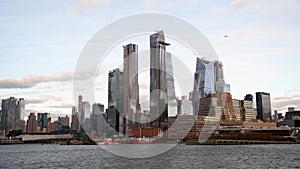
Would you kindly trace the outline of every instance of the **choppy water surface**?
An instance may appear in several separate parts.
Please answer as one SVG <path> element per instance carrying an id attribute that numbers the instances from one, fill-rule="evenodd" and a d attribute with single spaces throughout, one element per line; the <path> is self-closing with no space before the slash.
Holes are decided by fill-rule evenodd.
<path id="1" fill-rule="evenodd" d="M 98 146 L 90 145 L 53 145 L 25 144 L 23 145 L 0 145 L 0 168 L 85 168 L 168 168 L 265 168 L 300 168 L 300 145 L 215 145 L 179 145 L 167 152 L 154 157 L 137 159 L 123 157 L 112 154 L 104 150 Z M 108 145 L 111 146 L 120 146 L 120 148 L 127 145 Z M 141 146 L 150 146 L 148 145 L 138 145 Z"/>

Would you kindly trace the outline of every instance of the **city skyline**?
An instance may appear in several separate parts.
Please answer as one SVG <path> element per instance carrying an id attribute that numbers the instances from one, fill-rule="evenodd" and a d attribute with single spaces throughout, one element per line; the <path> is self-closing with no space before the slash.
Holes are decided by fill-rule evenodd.
<path id="1" fill-rule="evenodd" d="M 132 12 L 139 13 L 156 11 L 176 16 L 186 20 L 197 27 L 209 40 L 213 45 L 224 65 L 224 74 L 227 83 L 231 84 L 231 92 L 234 99 L 242 99 L 247 93 L 264 92 L 271 93 L 272 110 L 277 110 L 285 113 L 290 106 L 300 107 L 300 90 L 297 84 L 299 80 L 292 75 L 297 71 L 297 63 L 299 63 L 299 34 L 297 28 L 299 28 L 299 19 L 295 17 L 289 17 L 292 13 L 296 17 L 298 13 L 299 1 L 289 1 L 285 3 L 277 1 L 271 5 L 267 1 L 257 2 L 227 1 L 212 4 L 205 1 L 187 1 L 183 4 L 179 2 L 167 2 L 159 7 L 147 2 L 131 6 L 108 1 L 91 4 L 82 1 L 74 2 L 62 2 L 58 4 L 48 1 L 41 4 L 37 3 L 19 2 L 10 1 L 1 3 L 1 21 L 0 52 L 1 66 L 5 71 L 1 71 L 0 86 L 0 99 L 6 99 L 12 96 L 19 98 L 25 98 L 26 106 L 26 118 L 32 112 L 48 112 L 55 117 L 71 114 L 72 105 L 76 103 L 72 96 L 72 78 L 75 65 L 82 49 L 87 41 L 94 33 L 107 24 L 109 20 L 115 20 L 133 13 L 123 12 L 107 15 L 107 19 L 99 14 L 108 13 L 107 7 L 115 9 L 125 8 Z M 127 42 L 139 44 L 139 51 L 146 50 L 148 41 L 141 43 L 139 39 L 128 39 L 117 45 L 111 54 L 122 60 L 122 45 L 128 44 Z M 107 104 L 107 96 L 99 86 L 108 83 L 104 82 L 96 85 L 96 102 Z M 177 45 L 173 43 L 167 50 L 178 56 L 182 56 L 184 52 L 179 50 Z M 194 71 L 196 58 L 187 61 Z M 186 13 L 184 9 L 178 10 L 182 6 L 194 7 L 189 9 L 191 14 Z M 112 67 L 107 67 L 103 73 L 106 79 L 108 71 Z M 42 24 L 45 16 L 49 22 Z M 134 7 L 141 7 L 137 10 L 129 10 Z M 171 5 L 173 9 L 168 9 L 167 4 Z M 264 9 L 265 13 L 256 12 Z M 202 16 L 207 11 L 209 15 Z M 95 17 L 90 18 L 91 14 Z M 90 20 L 85 21 L 86 17 Z"/>

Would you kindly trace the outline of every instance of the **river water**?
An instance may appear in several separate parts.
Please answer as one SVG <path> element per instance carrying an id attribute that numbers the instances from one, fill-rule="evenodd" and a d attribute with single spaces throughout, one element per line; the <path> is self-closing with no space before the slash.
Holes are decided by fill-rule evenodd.
<path id="1" fill-rule="evenodd" d="M 74 169 L 79 168 L 133 168 L 133 169 L 146 168 L 231 168 L 300 168 L 300 144 L 296 145 L 223 145 L 178 145 L 166 152 L 156 156 L 147 158 L 129 158 L 116 155 L 110 153 L 96 145 L 56 145 L 46 144 L 42 145 L 38 144 L 22 144 L 18 145 L 0 145 L 0 168 L 70 168 Z M 110 146 L 120 146 L 120 148 L 127 145 L 107 145 Z M 141 146 L 150 146 L 148 145 L 138 145 Z"/>

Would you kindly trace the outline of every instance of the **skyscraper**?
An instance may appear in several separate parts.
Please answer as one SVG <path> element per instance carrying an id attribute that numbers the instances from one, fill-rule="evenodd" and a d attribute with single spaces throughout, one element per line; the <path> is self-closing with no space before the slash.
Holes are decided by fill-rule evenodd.
<path id="1" fill-rule="evenodd" d="M 166 46 L 171 45 L 165 42 L 164 34 L 163 30 L 158 32 L 150 36 L 150 121 L 151 125 L 155 127 L 159 127 L 164 129 L 167 125 L 168 113 L 168 97 L 173 97 L 173 92 L 171 88 L 168 93 L 168 86 L 173 86 L 170 84 L 168 85 L 168 79 L 171 84 L 172 78 L 170 74 L 172 68 L 169 66 L 173 63 L 170 63 L 171 59 L 171 55 L 166 53 Z"/>
<path id="2" fill-rule="evenodd" d="M 108 135 L 113 135 L 120 131 L 119 126 L 120 125 L 123 127 L 123 125 L 124 124 L 119 124 L 120 112 L 125 112 L 123 111 L 124 105 L 124 97 L 123 92 L 124 94 L 123 83 L 123 71 L 122 73 L 119 69 L 115 69 L 111 71 L 110 71 L 108 75 L 108 109 L 106 109 L 106 120 L 110 127 L 106 130 Z"/>
<path id="3" fill-rule="evenodd" d="M 270 93 L 260 92 L 256 92 L 256 100 L 257 112 L 258 118 L 262 120 L 262 121 L 266 121 L 270 119 L 271 119 L 271 108 Z"/>
<path id="4" fill-rule="evenodd" d="M 230 85 L 225 83 L 223 71 L 223 67 L 222 62 L 218 61 L 215 61 L 214 64 L 214 76 L 215 80 L 214 78 L 215 90 L 217 92 L 221 92 L 230 93 Z"/>
<path id="5" fill-rule="evenodd" d="M 195 93 L 197 93 L 198 99 L 210 94 L 214 94 L 215 92 L 215 80 L 214 63 L 203 59 L 197 58 L 196 69 L 196 71 L 194 75 L 194 91 L 198 91 Z"/>
<path id="6" fill-rule="evenodd" d="M 128 127 L 129 128 L 134 127 L 134 124 L 140 120 L 135 118 L 140 111 L 139 96 L 138 73 L 138 45 L 134 44 L 129 44 L 125 46 L 123 46 L 124 56 L 124 60 L 123 81 L 124 90 L 123 97 L 123 112 L 122 112 L 126 120 L 124 125 Z M 127 133 L 122 133 L 125 134 Z"/>
<path id="7" fill-rule="evenodd" d="M 212 62 L 207 61 L 203 59 L 197 58 L 196 63 L 196 70 L 194 74 L 194 88 L 192 94 L 193 114 L 196 115 L 199 113 L 199 99 L 203 97 L 214 93 L 215 89 L 214 80 L 215 73 L 214 72 L 214 66 Z"/>
<path id="8" fill-rule="evenodd" d="M 123 101 L 123 91 L 124 93 L 123 86 L 123 71 L 122 73 L 119 69 L 115 69 L 111 71 L 110 70 L 108 77 L 108 107 L 109 107 L 113 106 L 117 108 L 119 112 L 123 112 Z"/>
<path id="9" fill-rule="evenodd" d="M 74 130 L 79 131 L 80 130 L 80 126 L 78 118 L 76 114 L 76 109 L 74 105 L 72 108 L 72 115 L 71 119 L 72 117 L 71 125 L 71 129 Z"/>
<path id="10" fill-rule="evenodd" d="M 23 120 L 24 120 L 25 112 L 25 102 L 24 98 L 20 98 L 17 103 L 17 110 L 19 111 L 18 114 L 20 114 L 20 119 Z"/>
<path id="11" fill-rule="evenodd" d="M 49 117 L 50 119 L 50 113 L 38 113 L 37 116 L 37 124 L 40 130 L 41 131 L 46 132 L 46 128 L 48 127 L 47 125 L 47 121 Z"/>
<path id="12" fill-rule="evenodd" d="M 18 99 L 20 100 L 15 99 L 17 98 L 11 97 L 7 99 L 3 99 L 2 101 L 1 108 L 2 106 L 1 115 L 1 122 L 2 126 L 0 126 L 2 130 L 8 130 L 19 129 L 23 129 L 24 123 L 24 117 L 22 120 L 22 116 L 24 116 L 25 106 L 25 102 L 23 98 Z"/>
<path id="13" fill-rule="evenodd" d="M 82 102 L 82 106 L 81 121 L 81 125 L 83 129 L 84 127 L 85 132 L 89 133 L 90 131 L 90 106 L 89 102 Z"/>
<path id="14" fill-rule="evenodd" d="M 79 95 L 78 98 L 78 112 L 80 112 L 81 114 L 82 110 L 82 95 Z"/>
<path id="15" fill-rule="evenodd" d="M 36 118 L 35 113 L 30 113 L 30 115 L 28 117 L 27 124 L 27 128 L 26 132 L 29 133 L 33 133 L 37 132 L 37 122 Z"/>
<path id="16" fill-rule="evenodd" d="M 91 124 L 91 137 L 94 138 L 101 137 L 105 137 L 105 133 L 106 125 L 107 124 L 105 120 L 106 118 L 106 116 L 104 112 L 104 105 L 103 105 L 99 103 L 94 103 L 92 107 Z"/>
<path id="17" fill-rule="evenodd" d="M 221 62 L 219 61 L 210 61 L 203 59 L 197 58 L 196 63 L 196 71 L 194 75 L 194 89 L 192 93 L 193 108 L 194 114 L 197 114 L 199 110 L 198 111 L 199 105 L 199 98 L 208 97 L 206 96 L 214 95 L 218 92 L 219 93 L 230 93 L 230 85 L 225 83 L 223 72 L 223 66 Z"/>

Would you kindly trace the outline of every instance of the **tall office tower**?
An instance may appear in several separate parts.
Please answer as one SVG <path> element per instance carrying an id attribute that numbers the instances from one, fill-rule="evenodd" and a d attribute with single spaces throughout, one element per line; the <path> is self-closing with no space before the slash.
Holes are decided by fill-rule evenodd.
<path id="1" fill-rule="evenodd" d="M 27 123 L 27 127 L 26 132 L 29 133 L 33 133 L 37 132 L 37 122 L 36 118 L 35 113 L 30 113 L 30 115 L 28 117 Z"/>
<path id="2" fill-rule="evenodd" d="M 163 30 L 158 32 L 150 36 L 150 122 L 151 126 L 155 127 L 159 127 L 164 130 L 167 126 L 168 112 L 168 97 L 173 97 L 173 93 L 172 89 L 168 92 L 168 82 L 169 76 L 172 71 L 170 65 L 172 65 L 171 60 L 171 55 L 166 53 L 166 46 L 171 45 L 165 42 L 164 34 Z"/>
<path id="3" fill-rule="evenodd" d="M 123 86 L 123 71 L 122 73 L 119 69 L 115 69 L 111 71 L 110 70 L 108 77 L 108 107 L 114 106 L 120 112 L 124 112 L 123 109 L 123 91 L 124 93 Z"/>
<path id="4" fill-rule="evenodd" d="M 24 120 L 25 112 L 25 102 L 24 98 L 20 98 L 17 103 L 17 107 L 18 113 L 16 114 L 20 114 L 20 118 L 18 119 Z"/>
<path id="5" fill-rule="evenodd" d="M 137 127 L 139 119 L 135 119 L 140 110 L 139 97 L 138 73 L 138 45 L 134 44 L 129 44 L 125 46 L 123 46 L 124 58 L 123 82 L 124 89 L 123 98 L 123 115 L 125 115 L 125 124 L 128 128 Z M 127 133 L 122 133 L 125 134 Z"/>
<path id="6" fill-rule="evenodd" d="M 205 97 L 209 95 L 214 94 L 215 90 L 215 79 L 214 66 L 213 62 L 210 62 L 203 59 L 197 58 L 196 63 L 196 71 L 194 74 L 194 89 L 192 93 L 192 94 L 193 114 L 196 115 L 199 113 L 199 99 Z"/>
<path id="7" fill-rule="evenodd" d="M 110 137 L 114 135 L 118 135 L 118 134 L 123 131 L 120 131 L 120 130 L 122 123 L 120 123 L 120 114 L 118 110 L 115 106 L 110 106 L 107 110 L 106 108 L 106 113 L 107 123 L 109 126 L 106 130 L 106 136 L 108 136 Z"/>
<path id="8" fill-rule="evenodd" d="M 82 112 L 82 95 L 79 95 L 78 98 L 78 112 Z"/>
<path id="9" fill-rule="evenodd" d="M 123 109 L 124 102 L 123 97 L 124 97 L 123 92 L 124 92 L 123 85 L 123 72 L 122 72 L 118 69 L 114 69 L 114 70 L 109 72 L 108 77 L 108 109 L 106 109 L 106 114 L 107 122 L 111 128 L 107 129 L 107 134 L 113 135 L 120 131 L 119 128 L 119 119 L 120 113 L 124 112 Z M 120 124 L 121 127 L 124 124 Z M 122 133 L 127 131 L 121 131 Z"/>
<path id="10" fill-rule="evenodd" d="M 168 116 L 175 116 L 177 113 L 177 103 L 175 93 L 175 88 L 173 72 L 172 59 L 172 54 L 168 52 L 166 52 L 166 74 L 167 90 L 167 94 Z"/>
<path id="11" fill-rule="evenodd" d="M 2 126 L 0 126 L 2 130 L 6 130 L 6 131 L 16 129 L 22 130 L 24 125 L 24 120 L 21 119 L 22 117 L 21 113 L 24 113 L 25 109 L 25 106 L 24 99 L 20 98 L 22 99 L 17 100 L 16 98 L 12 97 L 10 97 L 10 98 L 2 100 L 1 108 L 2 106 L 1 120 Z"/>
<path id="12" fill-rule="evenodd" d="M 104 110 L 104 105 L 103 105 L 99 103 L 94 103 L 92 107 L 91 124 L 91 136 L 92 138 L 96 138 L 100 137 L 101 138 L 105 137 L 106 122 L 106 118 Z"/>
<path id="13" fill-rule="evenodd" d="M 197 58 L 196 69 L 194 76 L 195 81 L 194 82 L 194 91 L 198 91 L 199 97 L 200 98 L 201 98 L 210 94 L 214 94 L 215 92 L 215 80 L 214 63 L 203 59 Z"/>
<path id="14" fill-rule="evenodd" d="M 214 87 L 216 91 L 217 92 L 221 92 L 230 93 L 230 85 L 225 83 L 223 72 L 223 67 L 222 62 L 218 61 L 215 61 L 214 64 L 214 79 L 215 77 L 214 81 L 215 87 Z"/>
<path id="15" fill-rule="evenodd" d="M 89 102 L 82 102 L 82 115 L 83 113 L 82 117 L 82 121 L 84 121 L 86 119 L 90 119 L 90 106 Z"/>
<path id="16" fill-rule="evenodd" d="M 77 131 L 81 130 L 80 129 L 80 124 L 78 118 L 76 114 L 76 109 L 74 105 L 72 108 L 72 115 L 71 119 L 72 117 L 71 125 L 71 129 Z"/>
<path id="17" fill-rule="evenodd" d="M 50 113 L 38 113 L 37 116 L 37 124 L 39 128 L 39 131 L 44 132 L 48 131 L 46 129 L 48 128 L 47 124 L 47 120 L 50 116 Z"/>
<path id="18" fill-rule="evenodd" d="M 77 115 L 78 121 L 79 119 L 79 124 L 80 124 L 79 128 L 81 131 L 81 126 L 83 125 L 84 121 L 81 120 L 85 118 L 81 116 L 83 116 L 82 113 L 83 115 L 82 110 L 82 95 L 79 95 L 78 98 L 78 112 L 76 113 Z"/>
<path id="19" fill-rule="evenodd" d="M 165 61 L 166 69 L 166 74 L 167 90 L 167 97 L 168 101 L 172 101 L 176 100 L 175 92 L 175 88 L 173 72 L 172 58 L 172 54 L 168 52 L 166 52 L 166 60 L 165 58 L 166 62 Z"/>
<path id="20" fill-rule="evenodd" d="M 270 93 L 260 92 L 256 92 L 256 100 L 257 112 L 258 118 L 262 120 L 262 121 L 266 121 L 270 119 L 271 119 L 271 108 Z"/>
<path id="21" fill-rule="evenodd" d="M 225 83 L 223 72 L 223 66 L 221 62 L 219 61 L 208 61 L 203 59 L 197 58 L 196 65 L 196 71 L 194 75 L 194 89 L 192 93 L 193 108 L 194 114 L 197 114 L 199 106 L 199 98 L 201 98 L 206 97 L 210 95 L 214 95 L 216 92 L 221 93 L 230 93 L 230 85 Z"/>
<path id="22" fill-rule="evenodd" d="M 84 128 L 85 132 L 89 133 L 90 129 L 90 106 L 89 102 L 82 102 L 82 106 L 81 121 L 81 126 Z"/>

